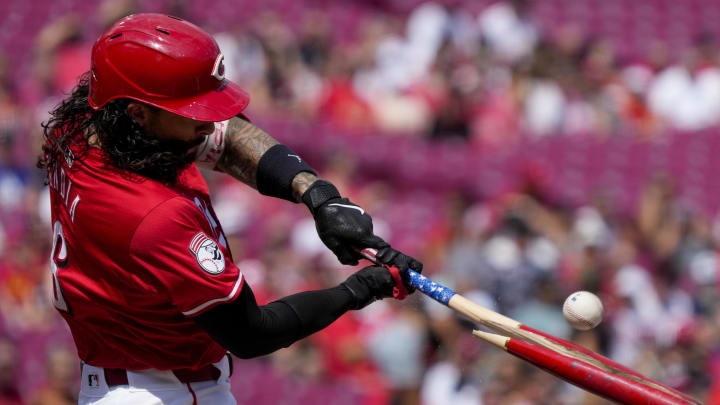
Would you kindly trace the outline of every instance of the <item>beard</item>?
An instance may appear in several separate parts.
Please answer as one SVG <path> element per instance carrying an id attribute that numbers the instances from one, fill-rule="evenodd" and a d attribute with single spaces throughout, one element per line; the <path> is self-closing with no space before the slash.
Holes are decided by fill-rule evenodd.
<path id="1" fill-rule="evenodd" d="M 113 134 L 108 136 L 106 131 L 98 131 L 101 147 L 115 166 L 120 169 L 132 172 L 151 179 L 170 184 L 175 184 L 181 171 L 195 161 L 195 153 L 189 153 L 192 148 L 202 143 L 204 139 L 191 142 L 161 139 L 155 134 L 142 128 L 139 124 L 129 119 L 128 128 L 121 132 L 118 127 L 113 128 Z"/>

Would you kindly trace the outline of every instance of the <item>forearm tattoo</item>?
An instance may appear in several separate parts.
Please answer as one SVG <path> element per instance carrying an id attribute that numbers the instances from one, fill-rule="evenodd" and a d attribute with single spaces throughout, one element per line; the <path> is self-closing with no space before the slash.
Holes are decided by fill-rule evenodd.
<path id="1" fill-rule="evenodd" d="M 264 131 L 251 123 L 240 118 L 234 117 L 229 121 L 226 133 L 226 146 L 221 157 L 217 164 L 217 168 L 230 175 L 236 179 L 252 187 L 257 189 L 256 176 L 257 169 L 260 159 L 267 150 L 279 142 Z"/>
<path id="2" fill-rule="evenodd" d="M 313 174 L 308 172 L 301 172 L 296 175 L 293 180 L 292 185 L 293 195 L 297 202 L 302 202 L 302 196 L 305 192 L 318 178 Z"/>

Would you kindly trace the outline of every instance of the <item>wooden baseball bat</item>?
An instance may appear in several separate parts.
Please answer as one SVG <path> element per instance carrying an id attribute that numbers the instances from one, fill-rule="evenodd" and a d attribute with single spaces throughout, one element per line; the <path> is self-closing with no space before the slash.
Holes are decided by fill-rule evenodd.
<path id="1" fill-rule="evenodd" d="M 607 358 L 582 347 L 524 325 L 517 321 L 475 303 L 456 293 L 447 287 L 433 281 L 410 269 L 406 275 L 406 282 L 434 300 L 447 306 L 477 323 L 500 333 L 500 335 L 475 331 L 475 336 L 491 343 L 577 386 L 622 404 L 662 404 L 675 405 L 702 404 L 695 399 L 638 373 Z M 364 249 L 360 253 L 370 261 L 377 263 L 375 249 Z M 585 370 L 584 374 L 577 370 Z"/>

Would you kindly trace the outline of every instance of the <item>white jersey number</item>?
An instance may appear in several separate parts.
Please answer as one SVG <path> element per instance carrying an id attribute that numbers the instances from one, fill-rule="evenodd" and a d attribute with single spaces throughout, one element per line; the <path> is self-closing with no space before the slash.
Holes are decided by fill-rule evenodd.
<path id="1" fill-rule="evenodd" d="M 51 252 L 50 263 L 53 281 L 53 293 L 52 298 L 54 306 L 58 309 L 65 312 L 70 312 L 69 307 L 63 295 L 58 275 L 58 269 L 66 267 L 68 260 L 67 246 L 66 241 L 60 221 L 55 221 L 53 228 L 53 244 Z"/>

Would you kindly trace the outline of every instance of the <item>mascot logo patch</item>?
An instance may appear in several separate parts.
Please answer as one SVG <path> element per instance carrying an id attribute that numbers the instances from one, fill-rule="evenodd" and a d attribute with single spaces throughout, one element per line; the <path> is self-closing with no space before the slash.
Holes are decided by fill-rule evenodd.
<path id="1" fill-rule="evenodd" d="M 197 262 L 203 270 L 210 274 L 215 275 L 222 273 L 224 271 L 225 267 L 224 255 L 215 241 L 203 233 L 201 232 L 196 235 L 192 240 L 189 247 L 190 251 L 195 255 Z"/>

